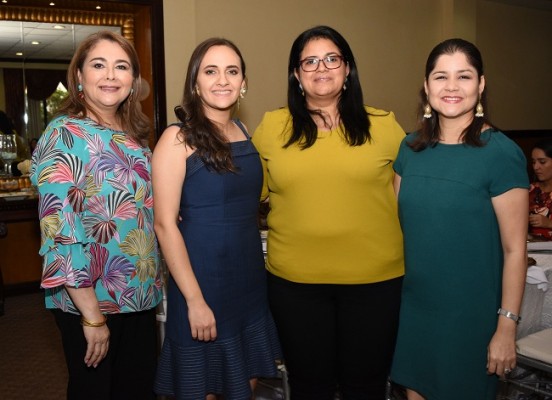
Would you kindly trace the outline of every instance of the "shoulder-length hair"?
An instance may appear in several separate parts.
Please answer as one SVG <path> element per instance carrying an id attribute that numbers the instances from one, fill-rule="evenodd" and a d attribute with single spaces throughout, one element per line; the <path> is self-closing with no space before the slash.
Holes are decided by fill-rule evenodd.
<path id="1" fill-rule="evenodd" d="M 79 96 L 78 84 L 79 86 L 78 72 L 82 72 L 84 63 L 89 53 L 100 41 L 105 40 L 119 45 L 128 56 L 132 69 L 133 80 L 131 93 L 119 106 L 116 112 L 118 118 L 125 133 L 146 148 L 151 128 L 149 118 L 142 112 L 138 102 L 141 87 L 140 66 L 138 56 L 132 44 L 119 34 L 109 31 L 99 31 L 88 36 L 79 46 L 72 59 L 67 72 L 68 94 L 58 111 L 56 115 L 67 115 L 79 117 L 87 117 L 91 114 L 101 122 L 100 117 L 94 109 L 88 105 L 86 98 Z"/>
<path id="2" fill-rule="evenodd" d="M 451 55 L 458 52 L 463 53 L 466 57 L 469 64 L 475 68 L 479 81 L 484 74 L 483 61 L 479 50 L 475 45 L 463 39 L 457 38 L 453 38 L 444 41 L 435 46 L 430 53 L 426 62 L 425 73 L 425 80 L 427 81 L 431 73 L 435 68 L 438 58 L 443 55 Z M 428 147 L 434 147 L 439 141 L 439 137 L 441 132 L 437 113 L 432 109 L 432 118 L 423 118 L 424 108 L 427 103 L 427 96 L 423 87 L 420 91 L 420 103 L 418 107 L 418 118 L 419 124 L 417 138 L 408 144 L 414 151 L 420 151 Z M 488 112 L 487 103 L 486 88 L 480 96 L 480 101 L 485 111 L 485 116 L 481 117 L 474 117 L 471 123 L 465 128 L 460 137 L 465 144 L 475 147 L 481 147 L 486 144 L 480 139 L 480 134 L 483 126 L 487 125 L 493 127 L 487 116 Z"/>
<path id="3" fill-rule="evenodd" d="M 342 91 L 338 103 L 338 112 L 345 129 L 343 133 L 346 141 L 350 146 L 357 146 L 363 144 L 371 139 L 369 130 L 370 124 L 367 113 L 364 107 L 363 95 L 360 83 L 358 71 L 353 53 L 348 43 L 340 33 L 328 26 L 316 26 L 301 33 L 294 41 L 290 52 L 288 68 L 288 106 L 292 119 L 293 128 L 289 139 L 284 146 L 285 148 L 297 142 L 303 150 L 312 146 L 317 138 L 318 129 L 311 115 L 316 114 L 324 118 L 320 110 L 313 110 L 308 108 L 297 78 L 294 73 L 300 68 L 301 55 L 306 44 L 312 40 L 321 38 L 330 40 L 339 48 L 344 61 L 349 67 L 349 73 L 346 83 L 347 89 Z"/>
<path id="4" fill-rule="evenodd" d="M 188 66 L 182 102 L 175 109 L 176 116 L 182 123 L 180 135 L 184 143 L 194 148 L 205 164 L 217 172 L 236 171 L 232 159 L 230 146 L 219 127 L 206 116 L 201 97 L 197 93 L 196 86 L 201 63 L 208 50 L 215 46 L 225 46 L 233 50 L 239 56 L 243 78 L 246 79 L 246 68 L 244 60 L 240 51 L 236 45 L 228 39 L 220 38 L 210 38 L 199 44 L 192 54 Z"/>

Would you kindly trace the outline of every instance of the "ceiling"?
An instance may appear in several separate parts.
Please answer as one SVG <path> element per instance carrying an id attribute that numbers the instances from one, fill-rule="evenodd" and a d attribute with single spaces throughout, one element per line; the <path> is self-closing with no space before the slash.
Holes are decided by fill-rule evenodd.
<path id="1" fill-rule="evenodd" d="M 69 61 L 79 43 L 91 33 L 104 29 L 119 32 L 121 27 L 45 23 L 31 22 L 7 21 L 0 21 L 0 60 L 46 60 Z M 64 29 L 54 29 L 55 25 L 62 26 Z M 23 55 L 16 55 L 19 51 Z"/>
<path id="2" fill-rule="evenodd" d="M 70 61 L 75 49 L 82 40 L 90 34 L 99 30 L 104 29 L 120 32 L 120 27 L 110 26 L 61 24 L 65 29 L 54 29 L 55 23 L 25 22 L 0 20 L 0 61 L 15 61 L 19 60 L 32 61 Z M 41 8 L 52 10 L 76 10 L 85 12 L 112 13 L 132 13 L 134 9 L 134 4 L 109 0 L 1 0 L 0 5 L 0 12 L 2 8 L 21 7 Z M 23 56 L 17 56 L 16 52 L 23 52 Z M 34 40 L 40 43 L 35 45 L 31 44 Z"/>

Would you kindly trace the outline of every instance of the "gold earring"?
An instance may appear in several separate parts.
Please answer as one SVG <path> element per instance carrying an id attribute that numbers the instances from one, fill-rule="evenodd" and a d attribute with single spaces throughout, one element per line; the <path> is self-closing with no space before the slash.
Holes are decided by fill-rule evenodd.
<path id="1" fill-rule="evenodd" d="M 243 86 L 240 90 L 240 98 L 244 99 L 242 98 L 244 98 L 246 93 L 247 93 L 247 89 L 244 87 Z"/>
<path id="2" fill-rule="evenodd" d="M 476 111 L 475 116 L 478 117 L 484 117 L 484 110 L 480 100 L 479 100 L 477 105 L 476 107 Z"/>
<path id="3" fill-rule="evenodd" d="M 432 113 L 432 109 L 428 102 L 424 107 L 424 111 L 423 118 L 428 119 L 432 118 L 433 114 Z"/>

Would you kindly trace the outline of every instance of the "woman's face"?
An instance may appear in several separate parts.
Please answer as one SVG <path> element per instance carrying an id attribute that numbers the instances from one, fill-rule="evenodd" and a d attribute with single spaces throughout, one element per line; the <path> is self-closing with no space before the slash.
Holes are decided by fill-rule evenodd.
<path id="1" fill-rule="evenodd" d="M 465 54 L 461 52 L 456 52 L 452 54 L 443 54 L 438 58 L 434 69 L 429 75 L 424 84 L 425 90 L 430 106 L 438 113 L 440 118 L 464 120 L 468 123 L 473 119 L 475 107 L 484 89 L 485 84 L 483 75 L 479 80 L 477 70 L 469 63 Z"/>
<path id="2" fill-rule="evenodd" d="M 212 47 L 206 52 L 200 65 L 196 81 L 196 90 L 201 98 L 208 117 L 213 111 L 227 111 L 235 104 L 240 94 L 240 90 L 245 87 L 245 83 L 240 58 L 236 52 L 229 47 L 222 45 Z"/>
<path id="3" fill-rule="evenodd" d="M 536 148 L 532 150 L 531 160 L 532 158 L 532 166 L 538 181 L 543 182 L 548 182 L 552 181 L 552 158 L 548 157 L 542 149 Z"/>
<path id="4" fill-rule="evenodd" d="M 78 76 L 79 82 L 82 86 L 84 95 L 88 105 L 101 115 L 105 113 L 113 113 L 119 106 L 129 95 L 131 91 L 133 80 L 133 72 L 131 63 L 129 58 L 125 51 L 117 43 L 106 40 L 101 40 L 95 46 L 91 48 L 83 63 L 82 70 L 78 70 Z"/>
<path id="5" fill-rule="evenodd" d="M 324 101 L 329 99 L 337 101 L 343 89 L 343 86 L 349 73 L 349 65 L 343 60 L 339 68 L 330 69 L 320 60 L 330 56 L 342 56 L 340 50 L 331 40 L 324 38 L 316 38 L 309 41 L 304 47 L 300 57 L 301 61 L 312 58 L 318 60 L 317 70 L 306 72 L 300 67 L 296 69 L 295 75 L 301 84 L 307 100 L 320 100 Z"/>

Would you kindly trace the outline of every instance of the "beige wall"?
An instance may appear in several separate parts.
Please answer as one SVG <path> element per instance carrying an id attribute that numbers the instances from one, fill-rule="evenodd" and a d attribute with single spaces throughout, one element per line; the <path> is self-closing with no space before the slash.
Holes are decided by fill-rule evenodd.
<path id="1" fill-rule="evenodd" d="M 287 60 L 292 42 L 303 30 L 318 24 L 327 24 L 340 31 L 349 42 L 357 59 L 366 104 L 393 111 L 406 131 L 414 130 L 418 91 L 422 84 L 425 59 L 433 46 L 443 39 L 454 36 L 461 36 L 480 45 L 487 65 L 487 79 L 493 90 L 490 98 L 495 122 L 505 129 L 540 128 L 552 128 L 552 113 L 545 111 L 545 105 L 550 105 L 546 91 L 538 90 L 542 79 L 525 70 L 526 61 L 530 60 L 542 66 L 549 65 L 552 58 L 550 47 L 534 51 L 541 46 L 539 42 L 551 42 L 552 13 L 522 8 L 504 5 L 487 0 L 287 0 L 164 0 L 168 121 L 173 122 L 175 118 L 172 110 L 181 98 L 188 58 L 196 44 L 210 36 L 222 36 L 234 41 L 242 50 L 247 66 L 249 90 L 239 115 L 253 132 L 265 111 L 286 105 Z M 523 116 L 511 111 L 512 103 L 503 101 L 512 97 L 512 93 L 525 88 L 530 89 L 532 94 L 515 103 L 536 110 L 530 105 L 538 102 L 539 117 L 534 116 L 535 111 Z M 510 58 L 512 42 L 516 44 L 514 53 L 525 57 L 514 64 Z M 514 36 L 525 25 L 523 41 L 516 41 Z M 526 40 L 530 42 L 529 48 L 523 49 Z"/>

